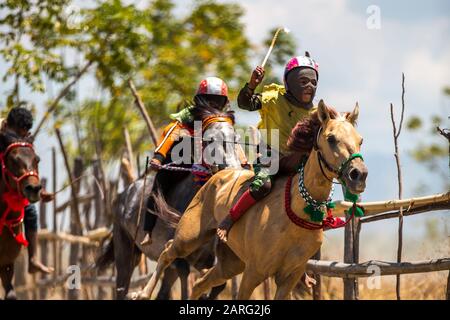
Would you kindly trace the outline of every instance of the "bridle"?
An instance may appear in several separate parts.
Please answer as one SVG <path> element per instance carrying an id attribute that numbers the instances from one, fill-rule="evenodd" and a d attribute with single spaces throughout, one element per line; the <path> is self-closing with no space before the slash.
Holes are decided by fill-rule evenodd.
<path id="1" fill-rule="evenodd" d="M 233 121 L 230 117 L 213 115 L 207 117 L 202 120 L 202 132 L 206 131 L 213 123 L 226 122 L 233 126 L 234 125 Z"/>
<path id="2" fill-rule="evenodd" d="M 323 156 L 318 143 L 319 138 L 323 127 L 321 126 L 318 131 L 315 139 L 313 145 L 314 149 L 317 153 L 319 166 L 324 177 L 331 182 L 335 184 L 341 184 L 345 185 L 342 179 L 342 174 L 347 168 L 351 161 L 358 158 L 364 160 L 360 153 L 354 153 L 350 155 L 347 159 L 342 162 L 338 169 L 333 168 L 326 160 Z M 327 170 L 336 174 L 338 182 L 337 183 L 333 181 L 333 178 L 329 178 L 326 174 L 323 168 L 322 163 L 326 168 Z"/>
<path id="3" fill-rule="evenodd" d="M 37 170 L 27 170 L 25 173 L 18 177 L 7 168 L 6 163 L 6 159 L 10 152 L 15 149 L 20 148 L 30 148 L 34 153 L 34 148 L 31 143 L 21 142 L 16 142 L 9 145 L 4 152 L 0 153 L 0 162 L 2 174 L 2 180 L 5 185 L 10 192 L 16 192 L 21 195 L 23 195 L 20 186 L 21 182 L 25 179 L 32 176 L 37 178 L 39 181 L 39 174 Z M 10 184 L 7 178 L 8 176 L 14 181 L 16 189 L 14 189 Z"/>

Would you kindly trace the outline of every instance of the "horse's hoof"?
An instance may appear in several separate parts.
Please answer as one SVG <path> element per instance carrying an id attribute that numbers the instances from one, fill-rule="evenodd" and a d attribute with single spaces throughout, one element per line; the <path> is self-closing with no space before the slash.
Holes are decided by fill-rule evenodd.
<path id="1" fill-rule="evenodd" d="M 17 297 L 15 292 L 14 291 L 10 291 L 6 294 L 5 299 L 6 300 L 17 300 Z"/>

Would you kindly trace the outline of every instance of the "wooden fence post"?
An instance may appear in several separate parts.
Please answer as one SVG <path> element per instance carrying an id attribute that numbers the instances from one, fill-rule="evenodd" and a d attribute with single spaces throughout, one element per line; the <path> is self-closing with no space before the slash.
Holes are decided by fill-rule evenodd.
<path id="1" fill-rule="evenodd" d="M 56 151 L 55 147 L 52 147 L 52 190 L 55 194 L 54 198 L 52 202 L 53 218 L 53 231 L 56 235 L 58 233 L 57 218 L 57 193 L 56 195 L 57 187 L 57 180 L 56 157 Z M 60 267 L 58 263 L 58 251 L 57 249 L 58 245 L 58 241 L 56 240 L 52 242 L 53 261 L 54 269 L 53 278 L 55 281 L 60 272 Z"/>
<path id="2" fill-rule="evenodd" d="M 46 205 L 43 201 L 39 201 L 39 211 L 40 227 L 43 229 L 47 229 L 47 218 Z M 39 241 L 40 247 L 40 252 L 41 260 L 44 265 L 48 265 L 48 252 L 47 250 L 48 246 L 48 241 L 46 240 L 41 240 Z M 39 290 L 39 298 L 42 299 L 46 299 L 47 288 L 43 288 Z M 41 182 L 41 183 L 43 190 L 46 190 L 47 183 L 47 179 L 42 177 Z M 46 274 L 42 274 L 41 279 L 46 279 L 48 278 Z"/>
<path id="3" fill-rule="evenodd" d="M 354 245 L 353 238 L 354 240 L 353 231 L 353 222 L 346 224 L 344 234 L 344 263 L 353 263 L 354 257 Z M 344 300 L 356 300 L 355 284 L 356 280 L 351 278 L 347 279 L 343 278 L 344 288 L 344 293 L 343 291 Z M 347 213 L 346 217 L 349 218 L 349 216 Z"/>
<path id="4" fill-rule="evenodd" d="M 321 290 L 321 278 L 320 274 L 314 274 L 314 279 L 316 280 L 316 284 L 313 286 L 312 290 L 313 300 L 320 300 L 322 299 Z M 320 260 L 321 258 L 321 251 L 320 248 L 312 258 L 316 260 Z"/>
<path id="5" fill-rule="evenodd" d="M 78 194 L 80 190 L 81 183 L 78 181 L 75 183 L 71 182 L 73 191 L 72 193 L 73 201 L 71 205 L 71 216 L 70 229 L 72 234 L 77 235 L 82 235 L 82 230 L 81 219 L 79 209 L 78 198 Z M 80 245 L 77 243 L 72 243 L 70 247 L 69 265 L 79 265 Z M 74 161 L 73 178 L 75 179 L 79 178 L 82 174 L 83 170 L 83 164 L 81 158 L 76 158 Z M 68 294 L 68 300 L 76 300 L 80 298 L 80 290 L 76 289 L 69 289 Z M 78 218 L 74 218 L 74 216 L 78 216 Z"/>

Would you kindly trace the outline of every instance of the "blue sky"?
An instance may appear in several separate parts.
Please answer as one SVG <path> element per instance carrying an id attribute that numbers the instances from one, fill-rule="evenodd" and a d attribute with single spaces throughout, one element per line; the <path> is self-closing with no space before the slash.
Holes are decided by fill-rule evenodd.
<path id="1" fill-rule="evenodd" d="M 239 2 L 245 10 L 243 21 L 246 26 L 246 34 L 253 43 L 257 44 L 267 37 L 268 30 L 276 26 L 284 26 L 290 29 L 297 42 L 300 55 L 307 49 L 320 65 L 320 79 L 316 99 L 323 99 L 341 111 L 350 110 L 358 100 L 360 108 L 359 130 L 365 141 L 362 151 L 369 169 L 368 185 L 363 200 L 379 200 L 395 198 L 397 190 L 396 170 L 393 155 L 392 130 L 389 113 L 389 105 L 392 101 L 398 116 L 400 110 L 401 86 L 401 72 L 406 74 L 406 116 L 421 115 L 428 119 L 434 113 L 447 119 L 450 109 L 450 101 L 442 95 L 442 87 L 450 85 L 450 1 L 354 1 L 338 0 L 332 1 L 318 0 L 314 1 L 282 0 L 249 0 Z M 444 192 L 441 184 L 435 182 L 443 178 L 432 174 L 413 161 L 408 154 L 418 141 L 425 141 L 429 138 L 404 130 L 400 138 L 400 148 L 405 189 L 404 197 L 417 195 L 417 185 L 422 182 L 432 186 L 426 193 Z M 43 159 L 42 175 L 50 177 L 50 148 L 57 145 L 55 139 L 43 133 L 37 140 L 38 151 Z M 365 24 L 369 16 L 366 11 L 369 5 L 377 5 L 380 11 L 381 29 L 369 30 Z M 405 236 L 415 237 L 424 232 L 423 221 L 428 218 L 424 216 L 411 219 L 405 232 Z M 239 112 L 237 121 L 244 124 L 255 124 L 258 120 L 257 113 Z M 87 78 L 78 85 L 83 98 L 93 94 L 92 80 Z M 383 232 L 392 240 L 396 233 L 396 221 L 383 222 Z M 252 59 L 255 66 L 261 61 L 266 48 L 256 46 Z M 177 13 L 182 14 L 192 5 L 192 1 L 175 1 L 178 5 Z M 448 220 L 443 213 L 432 213 L 432 217 L 442 220 L 442 234 L 448 227 Z M 380 223 L 364 226 L 370 234 L 380 233 Z M 33 95 L 33 99 L 38 106 L 42 107 L 47 96 Z M 5 73 L 5 64 L 0 60 L 0 74 Z M 143 4 L 147 1 L 137 0 L 136 3 Z M 2 84 L 0 88 L 3 94 L 5 88 Z"/>

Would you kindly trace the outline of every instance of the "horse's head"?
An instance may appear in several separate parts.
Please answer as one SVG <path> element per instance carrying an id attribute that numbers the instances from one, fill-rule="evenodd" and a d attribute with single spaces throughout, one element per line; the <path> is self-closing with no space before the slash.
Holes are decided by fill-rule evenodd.
<path id="1" fill-rule="evenodd" d="M 232 111 L 225 112 L 212 108 L 202 108 L 197 111 L 194 111 L 194 118 L 202 121 L 203 149 L 203 158 L 205 163 L 218 169 L 231 168 L 241 168 L 241 164 L 235 147 L 236 135 L 234 128 L 234 116 Z"/>
<path id="2" fill-rule="evenodd" d="M 357 103 L 353 112 L 341 114 L 326 106 L 322 99 L 318 106 L 317 114 L 320 124 L 314 144 L 315 149 L 318 152 L 319 160 L 333 176 L 341 181 L 348 189 L 351 193 L 358 194 L 364 192 L 366 185 L 365 183 L 368 172 L 361 155 L 359 153 L 363 140 L 361 136 L 357 131 L 355 127 L 359 112 L 359 107 Z"/>
<path id="3" fill-rule="evenodd" d="M 14 134 L 9 132 L 7 133 L 0 133 L 0 153 L 1 175 L 1 182 L 6 190 L 18 193 L 26 198 L 31 202 L 37 202 L 40 197 L 40 192 L 42 188 L 38 173 L 38 167 L 39 157 L 35 154 L 33 146 L 30 142 L 24 139 L 21 139 Z"/>

